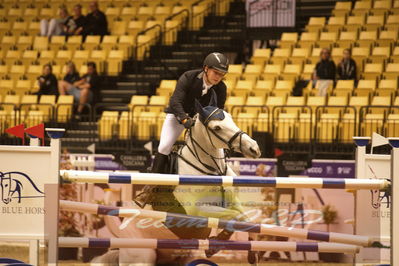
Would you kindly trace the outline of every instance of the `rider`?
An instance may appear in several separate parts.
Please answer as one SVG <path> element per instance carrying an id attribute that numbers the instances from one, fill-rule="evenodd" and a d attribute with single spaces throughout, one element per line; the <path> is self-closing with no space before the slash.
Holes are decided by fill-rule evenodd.
<path id="1" fill-rule="evenodd" d="M 229 61 L 225 55 L 220 53 L 215 52 L 208 55 L 204 60 L 202 69 L 191 70 L 183 73 L 177 82 L 173 95 L 171 96 L 169 104 L 165 111 L 167 114 L 162 128 L 158 152 L 155 156 L 152 171 L 154 173 L 166 173 L 169 155 L 175 142 L 185 128 L 190 128 L 194 123 L 193 117 L 195 114 L 194 108 L 196 99 L 204 106 L 208 105 L 212 94 L 211 89 L 215 91 L 217 96 L 217 103 L 219 108 L 223 110 L 226 99 L 226 86 L 222 80 L 228 71 Z"/>

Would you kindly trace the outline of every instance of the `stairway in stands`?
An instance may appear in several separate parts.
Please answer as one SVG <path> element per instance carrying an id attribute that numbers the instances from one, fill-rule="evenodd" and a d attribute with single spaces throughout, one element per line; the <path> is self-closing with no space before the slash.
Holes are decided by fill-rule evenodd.
<path id="1" fill-rule="evenodd" d="M 112 88 L 112 84 L 107 85 L 110 89 L 102 90 L 101 97 L 101 102 L 106 103 L 129 103 L 132 95 L 153 95 L 157 87 L 162 79 L 177 79 L 184 72 L 190 69 L 201 67 L 203 58 L 209 53 L 216 51 L 237 54 L 242 50 L 243 43 L 245 39 L 245 2 L 238 0 L 231 3 L 230 12 L 225 16 L 208 15 L 204 21 L 204 26 L 199 30 L 184 30 L 179 32 L 178 36 L 178 40 L 173 46 L 160 45 L 152 46 L 149 58 L 140 62 L 133 60 L 124 61 L 122 74 L 115 80 L 115 88 Z"/>

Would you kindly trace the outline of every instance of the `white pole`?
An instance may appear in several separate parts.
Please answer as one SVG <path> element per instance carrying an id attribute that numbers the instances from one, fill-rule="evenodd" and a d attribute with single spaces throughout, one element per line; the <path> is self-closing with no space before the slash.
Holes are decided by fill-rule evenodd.
<path id="1" fill-rule="evenodd" d="M 38 266 L 39 264 L 39 240 L 35 240 L 37 239 L 33 240 L 30 240 L 29 243 L 29 262 L 31 265 Z"/>
<path id="2" fill-rule="evenodd" d="M 399 265 L 399 194 L 394 194 L 399 192 L 399 138 L 388 138 L 389 142 L 392 147 L 391 156 L 391 179 L 392 181 L 391 196 L 392 201 L 391 210 L 391 265 Z"/>

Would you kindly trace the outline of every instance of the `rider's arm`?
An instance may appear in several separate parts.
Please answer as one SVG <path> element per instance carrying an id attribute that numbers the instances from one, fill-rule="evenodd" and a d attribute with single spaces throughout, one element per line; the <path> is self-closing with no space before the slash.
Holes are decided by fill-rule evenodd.
<path id="1" fill-rule="evenodd" d="M 177 118 L 182 122 L 189 117 L 186 113 L 183 106 L 189 86 L 189 81 L 185 73 L 179 79 L 176 85 L 176 87 L 171 97 L 169 105 L 171 109 Z"/>
<path id="2" fill-rule="evenodd" d="M 217 102 L 218 108 L 223 109 L 224 109 L 225 102 L 226 100 L 226 93 L 227 89 L 225 84 L 223 83 L 225 82 L 220 82 L 218 85 L 217 98 Z"/>

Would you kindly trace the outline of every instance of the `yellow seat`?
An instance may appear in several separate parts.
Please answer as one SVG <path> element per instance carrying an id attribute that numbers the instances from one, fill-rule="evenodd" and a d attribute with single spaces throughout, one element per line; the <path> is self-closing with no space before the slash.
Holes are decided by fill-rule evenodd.
<path id="1" fill-rule="evenodd" d="M 74 100 L 72 95 L 60 95 L 58 98 L 56 108 L 56 116 L 57 122 L 61 122 L 63 123 L 67 122 L 71 119 L 73 111 L 73 106 Z"/>
<path id="2" fill-rule="evenodd" d="M 368 32 L 369 31 L 377 30 L 385 24 L 385 16 L 383 15 L 371 15 L 367 17 L 365 28 Z"/>
<path id="3" fill-rule="evenodd" d="M 305 97 L 301 96 L 290 96 L 287 98 L 286 107 L 283 109 L 288 113 L 297 113 L 301 112 L 303 106 L 305 106 Z"/>
<path id="4" fill-rule="evenodd" d="M 376 81 L 375 79 L 365 80 L 363 79 L 358 81 L 357 87 L 355 90 L 355 95 L 358 96 L 369 96 L 371 93 L 375 91 L 376 87 Z"/>
<path id="5" fill-rule="evenodd" d="M 399 27 L 399 14 L 394 14 L 396 15 L 389 15 L 387 19 L 385 27 L 389 30 L 397 30 Z"/>
<path id="6" fill-rule="evenodd" d="M 234 118 L 239 113 L 237 112 L 241 112 L 245 102 L 245 97 L 241 96 L 229 96 L 226 101 L 225 105 L 226 109 L 233 117 Z"/>
<path id="7" fill-rule="evenodd" d="M 333 16 L 331 17 L 330 17 L 327 24 L 325 28 L 330 32 L 337 32 L 341 30 L 344 26 L 346 22 L 346 17 L 344 16 Z"/>
<path id="8" fill-rule="evenodd" d="M 370 48 L 368 47 L 354 47 L 352 50 L 352 56 L 356 63 L 357 67 L 359 70 L 363 68 L 364 60 L 369 57 L 370 53 Z M 361 71 L 358 71 L 358 76 L 360 76 Z"/>
<path id="9" fill-rule="evenodd" d="M 380 47 L 390 47 L 394 44 L 397 39 L 398 35 L 398 32 L 395 30 L 382 30 L 384 31 L 380 31 L 378 40 L 376 40 L 376 45 Z"/>
<path id="10" fill-rule="evenodd" d="M 367 115 L 366 113 L 361 121 L 360 128 L 360 135 L 363 136 L 370 136 L 375 132 L 381 134 L 383 134 L 382 129 L 383 131 L 384 114 L 377 114 L 367 113 Z"/>
<path id="11" fill-rule="evenodd" d="M 158 113 L 163 111 L 165 107 L 168 103 L 168 101 L 167 97 L 163 96 L 151 96 L 149 102 L 148 110 L 151 112 L 156 112 Z"/>
<path id="12" fill-rule="evenodd" d="M 283 107 L 286 101 L 286 97 L 278 96 L 269 96 L 266 101 L 266 104 L 265 104 L 268 109 L 270 114 L 273 114 L 274 108 L 277 107 Z M 271 118 L 271 115 L 270 116 Z"/>
<path id="13" fill-rule="evenodd" d="M 33 110 L 29 111 L 24 122 L 25 126 L 28 127 L 32 127 L 45 122 L 47 121 L 42 111 L 38 110 Z"/>
<path id="14" fill-rule="evenodd" d="M 259 65 L 247 64 L 244 73 L 243 72 L 242 77 L 246 80 L 257 80 L 257 79 L 261 73 L 263 66 L 258 64 Z"/>
<path id="15" fill-rule="evenodd" d="M 116 130 L 118 119 L 119 113 L 116 111 L 104 111 L 101 116 L 101 117 L 98 122 L 98 134 L 100 139 L 103 140 L 107 140 L 112 139 Z"/>
<path id="16" fill-rule="evenodd" d="M 321 30 L 324 26 L 326 22 L 326 18 L 324 17 L 311 17 L 309 20 L 308 25 L 307 23 L 306 28 L 309 32 L 313 31 L 316 31 Z"/>
<path id="17" fill-rule="evenodd" d="M 352 3 L 348 1 L 344 2 L 337 2 L 336 1 L 335 6 L 332 12 L 334 16 L 345 16 L 351 11 L 352 7 Z"/>
<path id="18" fill-rule="evenodd" d="M 22 54 L 21 62 L 26 66 L 31 64 L 33 62 L 37 60 L 39 53 L 38 51 L 34 50 L 25 50 Z"/>
<path id="19" fill-rule="evenodd" d="M 262 109 L 262 108 L 264 105 L 265 101 L 265 97 L 263 96 L 249 96 L 246 101 L 245 105 L 243 109 L 246 113 L 252 113 L 257 115 Z"/>
<path id="20" fill-rule="evenodd" d="M 53 117 L 54 111 L 54 106 L 56 102 L 56 96 L 54 95 L 42 95 L 40 98 L 38 106 L 38 111 L 41 111 L 43 114 L 43 119 L 44 121 L 48 121 Z"/>
<path id="21" fill-rule="evenodd" d="M 316 140 L 319 142 L 323 143 L 327 143 L 336 141 L 338 137 L 339 125 L 339 114 L 337 113 L 321 113 L 320 116 L 319 121 L 316 122 Z"/>
<path id="22" fill-rule="evenodd" d="M 395 94 L 395 93 L 398 89 L 398 82 L 397 78 L 393 79 L 383 79 L 379 81 L 378 87 L 376 90 L 376 95 L 381 96 L 391 96 Z"/>
<path id="23" fill-rule="evenodd" d="M 19 92 L 23 91 L 25 93 L 18 93 L 19 95 L 24 94 L 28 92 L 32 89 L 32 84 L 31 80 L 25 80 L 19 79 L 21 80 L 17 80 L 15 86 L 14 90 L 19 91 Z"/>
<path id="24" fill-rule="evenodd" d="M 340 91 L 340 95 L 346 95 L 351 94 L 354 89 L 354 84 L 355 84 L 354 80 L 338 80 L 335 88 L 335 92 L 336 92 Z M 336 94 L 337 96 L 339 95 L 337 94 Z"/>
<path id="25" fill-rule="evenodd" d="M 372 1 L 356 1 L 354 7 L 352 11 L 353 14 L 358 15 L 362 15 L 367 14 L 372 7 Z"/>
<path id="26" fill-rule="evenodd" d="M 300 64 L 288 64 L 284 66 L 284 68 L 283 73 L 279 77 L 285 80 L 297 80 L 300 75 L 300 74 L 302 71 L 302 65 Z"/>
<path id="27" fill-rule="evenodd" d="M 395 63 L 399 63 L 399 46 L 396 46 L 393 51 L 391 58 L 390 56 L 391 61 Z"/>
<path id="28" fill-rule="evenodd" d="M 298 40 L 298 33 L 294 32 L 293 33 L 289 32 L 284 32 L 282 35 L 279 43 L 281 48 L 291 48 L 295 45 Z"/>
<path id="29" fill-rule="evenodd" d="M 390 56 L 390 47 L 374 47 L 371 55 L 369 58 L 374 63 L 384 63 Z"/>
<path id="30" fill-rule="evenodd" d="M 369 47 L 374 43 L 378 36 L 377 31 L 373 30 L 375 31 L 361 31 L 359 37 L 358 41 L 356 43 L 358 46 L 363 47 Z"/>
<path id="31" fill-rule="evenodd" d="M 100 45 L 101 41 L 101 36 L 98 36 L 90 35 L 86 37 L 85 41 L 82 45 L 85 50 L 92 50 L 96 47 Z"/>
<path id="32" fill-rule="evenodd" d="M 252 80 L 239 80 L 236 84 L 235 88 L 233 91 L 234 95 L 237 96 L 241 96 L 245 97 L 253 90 L 254 84 L 255 82 Z"/>
<path id="33" fill-rule="evenodd" d="M 295 81 L 293 80 L 277 80 L 276 83 L 274 90 L 276 91 L 278 90 L 282 90 L 291 92 L 294 87 L 295 83 Z"/>
<path id="34" fill-rule="evenodd" d="M 18 49 L 18 50 L 23 51 L 31 47 L 32 47 L 33 41 L 33 36 L 19 36 L 18 40 L 17 41 L 16 45 Z"/>
<path id="35" fill-rule="evenodd" d="M 145 26 L 145 21 L 139 20 L 130 20 L 127 27 L 127 33 L 131 35 L 135 36 L 140 32 L 144 30 Z"/>
<path id="36" fill-rule="evenodd" d="M 301 78 L 305 80 L 309 80 L 312 79 L 313 73 L 314 73 L 315 65 L 316 64 L 305 64 L 303 70 L 302 75 L 301 73 Z"/>
<path id="37" fill-rule="evenodd" d="M 112 75 L 115 76 L 119 74 L 120 71 L 121 73 L 122 67 L 122 62 L 124 58 L 124 54 L 123 50 L 111 50 L 109 53 L 107 61 L 107 71 L 108 75 Z"/>
<path id="38" fill-rule="evenodd" d="M 243 70 L 242 65 L 240 64 L 233 64 L 229 66 L 229 72 L 225 75 L 226 79 L 239 79 L 242 74 Z"/>
<path id="39" fill-rule="evenodd" d="M 177 81 L 175 80 L 162 80 L 159 86 L 156 91 L 156 93 L 157 95 L 170 97 L 172 94 L 176 86 Z"/>
<path id="40" fill-rule="evenodd" d="M 89 55 L 90 55 L 90 51 L 88 50 L 76 50 L 73 55 L 72 60 L 76 66 L 77 70 L 78 69 L 84 64 L 88 62 L 90 58 Z"/>
<path id="41" fill-rule="evenodd" d="M 358 30 L 364 25 L 365 21 L 365 16 L 363 15 L 356 15 L 354 16 L 350 16 L 347 18 L 347 22 L 345 26 L 345 29 L 348 31 L 356 31 Z"/>
<path id="42" fill-rule="evenodd" d="M 157 123 L 159 112 L 142 112 L 138 118 L 137 123 L 134 127 L 134 135 L 140 140 L 148 140 L 154 138 L 155 138 L 157 129 Z"/>
<path id="43" fill-rule="evenodd" d="M 257 116 L 253 113 L 239 113 L 236 118 L 235 121 L 238 127 L 242 130 L 250 135 L 252 135 L 252 132 L 256 123 L 256 120 Z"/>
<path id="44" fill-rule="evenodd" d="M 336 42 L 339 47 L 344 48 L 350 48 L 358 38 L 358 32 L 356 31 L 344 31 L 340 32 L 339 40 Z"/>
<path id="45" fill-rule="evenodd" d="M 31 108 L 36 104 L 37 104 L 38 100 L 38 96 L 36 95 L 23 95 L 21 101 L 20 110 L 26 112 L 24 113 L 28 113 Z"/>
<path id="46" fill-rule="evenodd" d="M 49 46 L 51 50 L 56 51 L 58 51 L 61 47 L 65 45 L 66 41 L 66 36 L 52 36 L 51 39 Z"/>
<path id="47" fill-rule="evenodd" d="M 17 109 L 20 103 L 20 96 L 18 95 L 6 95 L 4 98 L 2 106 L 4 108 L 2 108 L 6 113 L 10 113 Z"/>
<path id="48" fill-rule="evenodd" d="M 287 62 L 288 60 L 291 55 L 291 49 L 287 48 L 276 48 L 273 53 L 273 55 L 270 60 L 273 64 L 285 64 L 286 60 Z"/>
<path id="49" fill-rule="evenodd" d="M 118 138 L 123 140 L 127 140 L 131 138 L 132 131 L 131 133 L 132 126 L 131 123 L 132 120 L 129 113 L 129 112 L 125 112 L 127 111 L 121 113 L 118 123 Z"/>
<path id="50" fill-rule="evenodd" d="M 111 20 L 111 21 L 120 15 L 121 11 L 122 10 L 118 7 L 107 7 L 105 11 L 105 15 L 107 16 L 107 19 Z"/>
<path id="51" fill-rule="evenodd" d="M 290 62 L 293 64 L 302 64 L 310 55 L 310 49 L 308 48 L 294 48 L 292 52 L 292 54 L 290 58 Z"/>
<path id="52" fill-rule="evenodd" d="M 54 60 L 56 64 L 62 66 L 66 64 L 67 62 L 71 61 L 73 53 L 73 51 L 67 50 L 59 50 L 56 54 Z"/>
<path id="53" fill-rule="evenodd" d="M 282 65 L 278 64 L 267 64 L 262 74 L 262 78 L 266 80 L 273 80 L 277 78 L 281 73 L 283 68 Z"/>
<path id="54" fill-rule="evenodd" d="M 398 79 L 399 75 L 399 63 L 388 63 L 385 69 L 385 71 L 383 75 L 385 79 Z"/>
<path id="55" fill-rule="evenodd" d="M 10 71 L 9 75 L 11 78 L 12 79 L 16 80 L 23 76 L 25 74 L 26 68 L 24 65 L 12 65 L 10 69 Z"/>
<path id="56" fill-rule="evenodd" d="M 371 101 L 370 107 L 368 109 L 368 113 L 377 114 L 382 114 L 384 115 L 388 113 L 390 105 L 391 105 L 391 96 L 374 96 Z"/>
<path id="57" fill-rule="evenodd" d="M 140 20 L 146 21 L 147 20 L 154 15 L 155 8 L 154 7 L 146 6 L 141 6 L 138 10 L 136 17 Z"/>
<path id="58" fill-rule="evenodd" d="M 365 78 L 363 79 L 374 79 L 380 77 L 383 71 L 383 63 L 367 63 L 369 64 L 365 64 L 363 74 L 362 72 L 362 76 Z"/>
<path id="59" fill-rule="evenodd" d="M 112 48 L 116 47 L 118 40 L 118 36 L 114 35 L 108 35 L 104 36 L 100 46 L 101 46 L 101 49 L 106 51 L 109 52 Z"/>
<path id="60" fill-rule="evenodd" d="M 35 36 L 33 44 L 33 49 L 39 51 L 48 50 L 49 46 L 49 41 L 48 37 L 44 36 Z"/>
<path id="61" fill-rule="evenodd" d="M 348 97 L 346 96 L 330 96 L 327 101 L 327 105 L 324 109 L 327 113 L 331 114 L 336 113 L 343 113 L 348 102 Z"/>
<path id="62" fill-rule="evenodd" d="M 165 19 L 169 16 L 170 16 L 172 11 L 172 7 L 170 6 L 157 6 L 155 9 L 154 16 L 158 19 L 163 21 Z"/>
<path id="63" fill-rule="evenodd" d="M 347 113 L 348 112 L 352 113 L 352 106 L 355 110 L 357 115 L 357 121 L 359 121 L 360 114 L 360 110 L 363 106 L 367 106 L 369 103 L 369 97 L 365 96 L 352 96 L 349 101 L 349 107 L 351 107 L 347 109 Z"/>
<path id="64" fill-rule="evenodd" d="M 306 105 L 310 107 L 312 111 L 313 114 L 316 114 L 316 108 L 320 106 L 324 106 L 326 103 L 326 97 L 324 96 L 309 96 L 307 100 L 307 104 Z M 315 117 L 314 115 L 313 117 Z"/>
<path id="65" fill-rule="evenodd" d="M 128 59 L 129 57 L 133 55 L 133 51 L 135 42 L 135 36 L 125 35 L 123 35 L 119 37 L 119 41 L 117 46 L 118 48 L 118 50 L 122 50 L 124 54 L 125 58 L 123 59 Z"/>
<path id="66" fill-rule="evenodd" d="M 127 7 L 123 7 L 121 11 L 120 17 L 124 20 L 129 20 L 133 18 L 137 13 L 137 9 L 136 7 L 132 7 L 126 6 Z"/>
<path id="67" fill-rule="evenodd" d="M 69 36 L 67 40 L 66 45 L 67 49 L 71 51 L 74 51 L 79 48 L 82 44 L 83 36 L 79 35 L 77 36 Z"/>
<path id="68" fill-rule="evenodd" d="M 270 58 L 271 54 L 271 49 L 267 48 L 263 49 L 258 49 L 260 48 L 256 49 L 255 50 L 251 58 L 251 62 L 254 64 L 259 65 L 264 65 L 269 58 Z"/>
<path id="69" fill-rule="evenodd" d="M 8 50 L 6 53 L 4 60 L 6 64 L 11 65 L 15 63 L 16 61 L 20 59 L 22 52 L 18 50 Z"/>
<path id="70" fill-rule="evenodd" d="M 315 44 L 319 37 L 319 33 L 317 32 L 303 32 L 301 35 L 300 39 L 298 42 L 299 47 L 304 48 L 311 48 Z"/>
<path id="71" fill-rule="evenodd" d="M 318 47 L 314 47 L 312 50 L 312 51 L 311 55 L 310 60 L 312 64 L 317 64 L 320 60 L 320 56 L 322 49 L 323 48 Z"/>
<path id="72" fill-rule="evenodd" d="M 22 33 L 27 31 L 28 27 L 28 22 L 22 19 L 20 20 L 16 20 L 13 24 L 11 30 L 12 31 L 14 35 L 18 35 L 18 36 Z"/>
<path id="73" fill-rule="evenodd" d="M 256 96 L 263 96 L 267 95 L 273 90 L 274 86 L 274 80 L 258 80 L 256 83 L 255 87 L 253 89 L 252 93 Z"/>
<path id="74" fill-rule="evenodd" d="M 275 120 L 273 124 L 274 126 L 274 138 L 279 142 L 288 142 L 294 140 L 296 134 L 295 129 L 296 123 L 298 119 L 298 115 L 295 113 L 280 113 L 277 115 L 276 122 Z"/>
<path id="75" fill-rule="evenodd" d="M 320 34 L 320 38 L 317 44 L 320 47 L 325 47 L 330 48 L 336 41 L 338 37 L 338 32 L 323 32 Z"/>
<path id="76" fill-rule="evenodd" d="M 134 117 L 137 117 L 141 112 L 145 111 L 145 109 L 148 103 L 149 97 L 145 95 L 135 95 L 131 97 L 131 101 L 130 102 L 129 107 L 132 112 Z"/>
<path id="77" fill-rule="evenodd" d="M 101 73 L 105 71 L 105 63 L 108 54 L 106 50 L 92 50 L 90 57 L 90 60 L 96 63 L 97 69 L 98 72 Z M 106 37 L 105 35 L 104 38 Z"/>
<path id="78" fill-rule="evenodd" d="M 375 15 L 384 15 L 391 9 L 392 5 L 391 6 L 391 1 L 381 0 L 377 0 L 379 1 L 375 1 L 372 10 L 371 8 L 371 13 Z"/>
<path id="79" fill-rule="evenodd" d="M 257 120 L 255 125 L 254 126 L 258 132 L 271 132 L 269 120 L 270 120 L 271 115 L 269 115 L 269 112 L 265 112 L 265 108 L 263 108 L 262 112 L 258 114 Z"/>
<path id="80" fill-rule="evenodd" d="M 386 121 L 385 126 L 385 133 L 386 137 L 399 137 L 399 114 L 389 114 Z"/>
<path id="81" fill-rule="evenodd" d="M 127 33 L 128 21 L 118 19 L 118 20 L 113 21 L 113 23 L 111 29 L 111 34 L 116 36 L 125 35 Z"/>
<path id="82" fill-rule="evenodd" d="M 32 81 L 37 79 L 42 73 L 42 66 L 40 65 L 30 65 L 27 70 L 26 75 L 28 79 Z"/>

